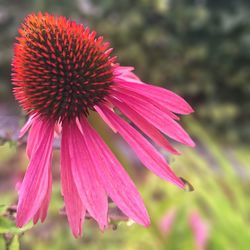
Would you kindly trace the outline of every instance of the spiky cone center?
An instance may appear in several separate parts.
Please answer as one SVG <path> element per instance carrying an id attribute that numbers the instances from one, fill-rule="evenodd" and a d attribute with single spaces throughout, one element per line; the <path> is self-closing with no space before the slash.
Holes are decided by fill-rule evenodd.
<path id="1" fill-rule="evenodd" d="M 93 109 L 93 106 L 104 100 L 113 81 L 113 68 L 115 62 L 115 58 L 110 56 L 111 50 L 108 43 L 103 42 L 103 37 L 96 37 L 96 33 L 81 25 L 71 21 L 63 17 L 55 17 L 48 14 L 44 15 L 40 13 L 36 15 L 34 14 L 27 16 L 19 31 L 20 35 L 14 49 L 12 81 L 14 85 L 14 93 L 16 98 L 24 109 L 31 114 L 38 114 L 47 118 L 57 121 L 66 119 L 70 120 L 83 115 L 87 116 L 89 109 Z"/>

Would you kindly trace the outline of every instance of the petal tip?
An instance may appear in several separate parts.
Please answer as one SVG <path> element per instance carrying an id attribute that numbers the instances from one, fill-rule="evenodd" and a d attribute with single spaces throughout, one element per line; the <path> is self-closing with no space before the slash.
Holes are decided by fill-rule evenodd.
<path id="1" fill-rule="evenodd" d="M 106 230 L 105 229 L 109 228 L 108 227 L 108 223 L 104 222 L 106 223 L 99 224 L 99 227 L 102 233 Z"/>
<path id="2" fill-rule="evenodd" d="M 34 218 L 33 220 L 33 224 L 36 225 L 38 223 L 39 219 L 40 218 Z"/>
<path id="3" fill-rule="evenodd" d="M 189 134 L 186 139 L 185 137 L 182 142 L 182 144 L 183 144 L 192 148 L 194 148 L 196 145 L 194 141 L 189 137 Z"/>
<path id="4" fill-rule="evenodd" d="M 82 236 L 80 231 L 73 231 L 72 233 L 75 239 L 78 239 L 82 237 L 80 236 Z"/>
<path id="5" fill-rule="evenodd" d="M 187 105 L 186 106 L 185 115 L 187 115 L 195 112 L 195 110 L 187 103 L 186 102 Z"/>
<path id="6" fill-rule="evenodd" d="M 191 139 L 189 146 L 193 148 L 196 146 L 196 143 L 192 140 Z"/>
<path id="7" fill-rule="evenodd" d="M 23 227 L 25 223 L 23 221 L 19 221 L 21 220 L 17 218 L 16 223 L 16 227 L 21 228 Z"/>
<path id="8" fill-rule="evenodd" d="M 81 222 L 80 220 L 79 225 L 73 225 L 75 226 L 70 225 L 71 231 L 73 235 L 74 238 L 77 239 L 81 238 L 82 236 L 82 220 Z"/>
<path id="9" fill-rule="evenodd" d="M 144 227 L 148 228 L 149 226 L 150 228 L 151 222 L 149 218 L 148 219 L 144 224 Z"/>

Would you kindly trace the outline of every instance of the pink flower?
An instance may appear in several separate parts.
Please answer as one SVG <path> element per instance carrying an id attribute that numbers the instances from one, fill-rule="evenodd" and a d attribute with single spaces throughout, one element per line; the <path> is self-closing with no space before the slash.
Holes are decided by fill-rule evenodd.
<path id="1" fill-rule="evenodd" d="M 173 224 L 174 223 L 176 218 L 177 212 L 176 208 L 172 208 L 170 209 L 169 209 L 161 220 L 160 225 L 160 230 L 166 237 L 169 234 L 172 228 Z"/>
<path id="2" fill-rule="evenodd" d="M 27 170 L 19 191 L 19 198 L 17 210 L 17 226 L 21 227 L 33 218 L 34 223 L 45 219 L 50 200 L 52 184 L 51 163 L 54 134 L 61 134 L 61 175 L 62 191 L 69 223 L 75 237 L 80 236 L 86 211 L 97 221 L 101 229 L 106 228 L 108 223 L 108 196 L 129 217 L 137 223 L 148 226 L 150 222 L 147 211 L 135 186 L 119 162 L 89 122 L 87 118 L 90 111 L 96 111 L 114 132 L 120 134 L 147 168 L 163 179 L 173 183 L 181 188 L 185 187 L 183 181 L 175 175 L 165 160 L 148 140 L 143 136 L 141 131 L 157 144 L 174 154 L 179 154 L 163 134 L 174 140 L 189 146 L 195 145 L 189 136 L 177 122 L 180 118 L 175 114 L 189 114 L 194 110 L 179 96 L 168 90 L 143 83 L 132 71 L 133 67 L 123 67 L 116 63 L 116 58 L 110 56 L 112 50 L 102 37 L 96 37 L 96 33 L 83 26 L 64 18 L 39 13 L 28 16 L 19 31 L 20 36 L 15 47 L 13 63 L 13 79 L 15 97 L 30 117 L 21 132 L 21 136 L 29 130 L 27 146 L 27 154 L 30 160 Z M 117 109 L 139 128 L 140 132 L 117 114 Z"/>
<path id="3" fill-rule="evenodd" d="M 192 212 L 190 215 L 189 219 L 189 223 L 194 235 L 196 247 L 197 250 L 205 250 L 205 248 L 207 244 L 209 233 L 209 228 L 207 223 L 203 220 L 198 212 Z"/>

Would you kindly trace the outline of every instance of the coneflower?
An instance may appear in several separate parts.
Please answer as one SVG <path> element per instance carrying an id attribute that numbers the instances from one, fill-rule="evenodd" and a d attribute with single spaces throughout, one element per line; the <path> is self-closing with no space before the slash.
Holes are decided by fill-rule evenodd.
<path id="1" fill-rule="evenodd" d="M 61 177 L 62 189 L 68 221 L 75 237 L 80 236 L 86 211 L 97 221 L 102 230 L 108 225 L 108 196 L 130 218 L 140 224 L 147 226 L 150 222 L 147 211 L 135 186 L 119 162 L 101 138 L 88 121 L 88 115 L 90 110 L 97 112 L 114 132 L 120 134 L 133 150 L 144 165 L 158 176 L 183 188 L 185 183 L 175 175 L 163 157 L 143 135 L 144 133 L 157 144 L 172 153 L 178 154 L 177 150 L 170 144 L 164 134 L 170 138 L 189 146 L 195 145 L 188 135 L 177 122 L 180 118 L 175 114 L 189 114 L 194 110 L 180 97 L 169 90 L 143 83 L 133 72 L 133 67 L 123 67 L 118 64 L 115 57 L 112 57 L 108 42 L 104 42 L 102 37 L 97 37 L 96 33 L 81 25 L 62 17 L 39 13 L 27 16 L 19 31 L 20 35 L 17 39 L 14 51 L 12 80 L 14 85 L 14 95 L 30 118 L 21 131 L 20 137 L 29 130 L 27 145 L 27 152 L 30 162 L 20 188 L 17 212 L 17 226 L 21 227 L 32 219 L 36 223 L 39 219 L 43 221 L 46 216 L 50 199 L 52 183 L 51 165 L 53 140 L 55 131 L 61 135 Z M 117 110 L 128 118 L 125 120 L 118 115 Z M 127 122 L 128 119 L 141 131 L 136 129 Z"/>
<path id="2" fill-rule="evenodd" d="M 209 225 L 207 221 L 203 218 L 202 217 L 198 211 L 192 211 L 189 216 L 189 224 L 192 230 L 193 235 L 196 248 L 196 250 L 205 250 L 209 239 Z"/>

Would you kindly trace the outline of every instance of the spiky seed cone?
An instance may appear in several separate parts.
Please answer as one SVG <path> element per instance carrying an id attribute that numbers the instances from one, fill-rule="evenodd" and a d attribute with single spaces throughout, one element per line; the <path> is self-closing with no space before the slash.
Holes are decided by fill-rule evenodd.
<path id="1" fill-rule="evenodd" d="M 15 46 L 12 66 L 13 70 L 12 79 L 14 86 L 14 93 L 16 98 L 27 112 L 32 114 L 36 113 L 47 118 L 56 120 L 73 119 L 88 114 L 88 109 L 93 109 L 94 105 L 102 101 L 107 94 L 113 79 L 113 66 L 115 62 L 115 58 L 110 56 L 112 49 L 109 48 L 109 43 L 104 43 L 102 37 L 96 38 L 96 32 L 92 32 L 83 26 L 62 17 L 55 17 L 51 15 L 38 13 L 40 14 L 32 14 L 27 17 L 19 30 L 20 35 Z"/>

